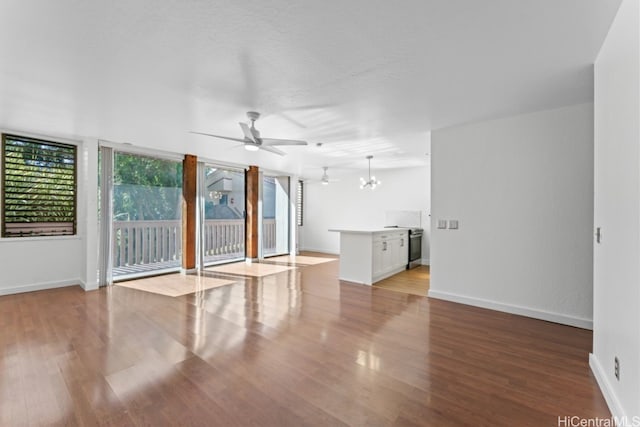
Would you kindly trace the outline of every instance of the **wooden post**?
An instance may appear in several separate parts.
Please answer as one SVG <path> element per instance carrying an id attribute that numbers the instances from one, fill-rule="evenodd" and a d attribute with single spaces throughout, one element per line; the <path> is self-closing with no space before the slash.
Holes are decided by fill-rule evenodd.
<path id="1" fill-rule="evenodd" d="M 245 174 L 246 180 L 246 204 L 246 231 L 245 235 L 246 243 L 246 259 L 258 260 L 258 233 L 259 213 L 258 209 L 259 191 L 259 170 L 257 166 L 250 166 Z"/>
<path id="2" fill-rule="evenodd" d="M 194 272 L 196 266 L 196 222 L 197 218 L 196 214 L 197 210 L 197 156 L 188 154 L 184 156 L 183 165 L 183 182 L 182 205 L 182 273 Z"/>

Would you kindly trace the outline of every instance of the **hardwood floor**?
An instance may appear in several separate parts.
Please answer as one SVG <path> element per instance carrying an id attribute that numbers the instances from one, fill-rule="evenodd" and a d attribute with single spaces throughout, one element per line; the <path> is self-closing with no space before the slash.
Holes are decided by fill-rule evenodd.
<path id="1" fill-rule="evenodd" d="M 394 291 L 417 295 L 426 296 L 428 292 L 430 283 L 430 266 L 423 265 L 401 272 L 395 275 L 374 284 L 374 287 L 382 288 Z"/>
<path id="2" fill-rule="evenodd" d="M 174 298 L 116 286 L 87 293 L 76 287 L 0 297 L 0 426 L 69 425 L 96 425 L 301 426 L 305 425 L 558 426 L 558 416 L 609 417 L 609 413 L 587 364 L 593 334 L 589 331 L 383 289 L 338 282 L 338 262 L 328 262 L 259 278 L 241 279 L 235 284 Z"/>

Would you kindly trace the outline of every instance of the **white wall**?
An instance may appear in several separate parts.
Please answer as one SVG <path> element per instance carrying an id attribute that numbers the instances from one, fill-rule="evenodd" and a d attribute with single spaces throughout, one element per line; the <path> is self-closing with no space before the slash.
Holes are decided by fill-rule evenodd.
<path id="1" fill-rule="evenodd" d="M 0 295 L 71 285 L 80 285 L 84 257 L 81 237 L 74 237 L 60 238 L 22 238 L 0 239 L 0 262 L 1 266 L 0 283 Z"/>
<path id="2" fill-rule="evenodd" d="M 396 211 L 401 210 L 422 212 L 422 226 L 425 230 L 422 255 L 424 264 L 429 263 L 429 245 L 430 227 L 428 214 L 430 213 L 430 170 L 429 166 L 400 169 L 375 170 L 375 157 L 372 162 L 372 174 L 383 183 L 374 190 L 359 188 L 361 175 L 366 178 L 367 171 L 340 177 L 340 181 L 324 185 L 318 182 L 305 182 L 303 226 L 299 228 L 300 235 L 299 239 L 300 249 L 317 251 L 335 254 L 339 253 L 339 233 L 329 232 L 329 228 L 377 228 L 387 225 L 385 215 L 387 211 Z"/>
<path id="3" fill-rule="evenodd" d="M 640 10 L 637 0 L 624 0 L 595 63 L 595 205 L 594 224 L 602 229 L 602 242 L 594 245 L 594 343 L 590 363 L 612 412 L 616 416 L 640 416 L 640 172 Z M 617 355 L 620 361 L 620 381 L 614 377 L 614 359 Z"/>
<path id="4" fill-rule="evenodd" d="M 453 127 L 432 132 L 432 211 L 431 282 L 429 296 L 461 302 L 588 328 L 592 323 L 593 126 L 593 104 L 583 104 L 553 110 Z M 434 228 L 436 219 L 459 219 L 459 230 L 443 230 Z"/>
<path id="5" fill-rule="evenodd" d="M 98 139 L 83 139 L 79 152 L 78 187 L 79 194 L 78 203 L 78 230 L 83 242 L 81 250 L 84 256 L 81 265 L 81 285 L 87 290 L 93 290 L 98 289 L 98 281 L 97 277 L 99 245 L 98 196 Z"/>
<path id="6" fill-rule="evenodd" d="M 91 211 L 96 212 L 96 193 L 88 190 L 97 188 L 97 178 L 90 168 L 95 171 L 97 159 L 97 141 L 77 141 L 62 139 L 63 142 L 78 143 L 77 157 L 78 187 L 77 236 L 20 238 L 0 238 L 0 295 L 73 285 L 79 285 L 93 290 L 96 286 L 95 276 L 97 247 L 96 214 L 91 215 Z M 57 140 L 61 139 L 38 135 L 32 136 Z M 27 134 L 23 132 L 16 133 Z"/>

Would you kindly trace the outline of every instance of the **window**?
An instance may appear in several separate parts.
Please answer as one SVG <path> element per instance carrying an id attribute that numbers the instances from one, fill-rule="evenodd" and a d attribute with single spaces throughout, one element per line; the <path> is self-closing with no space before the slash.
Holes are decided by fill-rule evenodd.
<path id="1" fill-rule="evenodd" d="M 303 213 L 304 191 L 304 185 L 302 180 L 299 180 L 297 186 L 297 193 L 296 210 L 297 226 L 303 226 Z"/>
<path id="2" fill-rule="evenodd" d="M 72 145 L 7 134 L 2 134 L 2 237 L 18 237 L 72 235 L 76 234 L 76 147 Z"/>

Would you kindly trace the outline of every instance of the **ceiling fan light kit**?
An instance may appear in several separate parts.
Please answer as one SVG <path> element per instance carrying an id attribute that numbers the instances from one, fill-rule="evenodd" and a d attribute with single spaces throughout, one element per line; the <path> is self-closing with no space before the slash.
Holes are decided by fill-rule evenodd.
<path id="1" fill-rule="evenodd" d="M 239 142 L 243 143 L 246 150 L 251 151 L 258 151 L 259 149 L 283 156 L 287 154 L 274 146 L 284 146 L 282 145 L 299 146 L 308 145 L 306 141 L 298 140 L 279 139 L 269 138 L 262 138 L 259 131 L 255 127 L 255 121 L 260 118 L 260 113 L 254 111 L 250 111 L 246 113 L 251 122 L 251 126 L 243 122 L 239 122 L 240 127 L 244 135 L 244 138 L 239 138 L 199 132 L 190 132 L 192 133 L 228 140 Z"/>
<path id="2" fill-rule="evenodd" d="M 323 173 L 321 180 L 321 184 L 323 185 L 327 185 L 329 184 L 329 180 L 328 173 L 327 174 L 328 167 L 323 167 L 324 172 Z"/>
<path id="3" fill-rule="evenodd" d="M 368 161 L 368 181 L 361 177 L 360 180 L 360 189 L 363 189 L 368 187 L 372 190 L 373 190 L 379 185 L 381 185 L 381 181 L 380 181 L 375 178 L 376 177 L 371 175 L 371 160 L 374 156 L 370 155 L 366 157 Z"/>

